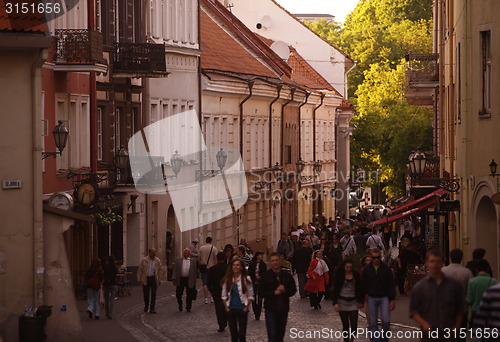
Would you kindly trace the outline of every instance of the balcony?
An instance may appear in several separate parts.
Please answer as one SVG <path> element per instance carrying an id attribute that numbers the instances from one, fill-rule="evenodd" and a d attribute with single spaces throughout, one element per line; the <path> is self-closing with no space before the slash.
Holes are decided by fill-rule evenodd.
<path id="1" fill-rule="evenodd" d="M 118 78 L 129 78 L 152 77 L 156 78 L 167 77 L 169 73 L 166 71 L 165 48 L 164 44 L 138 43 L 116 43 L 116 52 L 114 56 L 113 69 L 113 77 Z"/>
<path id="2" fill-rule="evenodd" d="M 406 95 L 407 100 L 410 104 L 423 106 L 426 107 L 432 107 L 434 103 L 434 90 L 437 86 L 439 82 L 439 54 L 435 53 L 413 53 L 406 56 L 409 63 L 409 69 L 406 73 Z"/>
<path id="3" fill-rule="evenodd" d="M 79 72 L 94 72 L 103 73 L 107 71 L 107 63 L 103 56 L 103 46 L 101 33 L 97 31 L 86 29 L 60 29 L 55 30 L 56 46 L 54 61 L 54 71 Z"/>

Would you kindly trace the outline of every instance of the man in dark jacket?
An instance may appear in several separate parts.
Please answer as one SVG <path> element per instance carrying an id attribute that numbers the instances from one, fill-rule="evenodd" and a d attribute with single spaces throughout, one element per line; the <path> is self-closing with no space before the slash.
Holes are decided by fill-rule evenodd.
<path id="1" fill-rule="evenodd" d="M 395 284 L 392 269 L 381 261 L 381 253 L 379 249 L 375 248 L 371 252 L 372 263 L 367 266 L 363 269 L 362 276 L 366 294 L 368 295 L 368 319 L 369 331 L 373 333 L 370 337 L 370 342 L 379 341 L 388 341 L 387 331 L 390 331 L 390 313 L 395 307 Z M 382 324 L 382 338 L 379 339 L 374 337 L 374 332 L 378 331 L 378 317 L 379 311 Z"/>
<path id="2" fill-rule="evenodd" d="M 191 311 L 192 303 L 194 295 L 193 291 L 196 291 L 197 267 L 195 259 L 190 258 L 190 249 L 186 248 L 183 252 L 183 257 L 176 259 L 174 264 L 173 277 L 173 282 L 176 287 L 176 294 L 178 305 L 179 311 L 183 311 L 182 301 L 182 297 L 185 288 L 186 290 L 186 311 L 189 312 Z"/>
<path id="3" fill-rule="evenodd" d="M 301 298 L 306 298 L 306 291 L 303 289 L 307 281 L 307 274 L 308 268 L 311 258 L 313 251 L 309 245 L 309 241 L 303 240 L 300 247 L 294 252 L 293 259 L 298 278 L 299 293 Z"/>
<path id="4" fill-rule="evenodd" d="M 281 270 L 281 261 L 278 253 L 274 252 L 269 255 L 269 261 L 271 265 L 271 269 L 265 272 L 260 280 L 259 288 L 261 295 L 264 299 L 266 325 L 269 342 L 280 342 L 284 340 L 289 309 L 290 297 L 296 293 L 296 287 L 294 279 L 288 272 Z"/>
<path id="5" fill-rule="evenodd" d="M 223 332 L 227 326 L 227 322 L 226 311 L 221 296 L 222 292 L 222 288 L 221 283 L 222 279 L 225 275 L 227 270 L 227 265 L 225 262 L 225 254 L 222 252 L 218 252 L 216 258 L 217 256 L 217 264 L 211 267 L 208 271 L 207 280 L 207 284 L 208 288 L 211 293 L 214 300 L 216 316 L 219 327 L 218 332 Z"/>

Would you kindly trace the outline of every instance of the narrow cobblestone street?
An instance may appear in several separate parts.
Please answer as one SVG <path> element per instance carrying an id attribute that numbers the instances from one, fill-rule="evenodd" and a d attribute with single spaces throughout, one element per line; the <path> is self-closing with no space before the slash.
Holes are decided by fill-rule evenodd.
<path id="1" fill-rule="evenodd" d="M 120 324 L 128 330 L 140 342 L 165 341 L 188 341 L 192 342 L 203 341 L 230 340 L 229 329 L 222 333 L 217 332 L 218 327 L 216 322 L 213 303 L 205 304 L 201 290 L 198 294 L 198 300 L 193 303 L 193 307 L 190 313 L 178 311 L 175 295 L 171 290 L 170 293 L 157 301 L 157 315 L 145 314 L 142 306 L 137 306 L 126 313 L 118 319 Z M 333 341 L 343 341 L 330 335 L 330 331 L 334 334 L 341 329 L 341 322 L 338 314 L 334 311 L 330 301 L 324 301 L 322 310 L 310 310 L 308 299 L 302 299 L 297 295 L 292 298 L 291 309 L 289 316 L 285 341 L 303 340 L 312 341 L 328 340 Z M 258 341 L 266 341 L 267 339 L 264 316 L 260 321 L 256 321 L 251 311 L 249 318 L 247 336 L 247 341 L 251 342 Z M 408 335 L 415 330 L 408 327 L 395 324 L 391 327 L 394 334 L 404 332 Z M 303 339 L 298 333 L 303 333 L 327 330 L 327 336 L 308 338 L 306 334 Z M 362 313 L 359 318 L 358 328 L 367 328 L 367 322 Z M 418 338 L 393 338 L 392 341 L 418 341 Z M 365 338 L 361 338 L 356 341 L 369 341 Z"/>

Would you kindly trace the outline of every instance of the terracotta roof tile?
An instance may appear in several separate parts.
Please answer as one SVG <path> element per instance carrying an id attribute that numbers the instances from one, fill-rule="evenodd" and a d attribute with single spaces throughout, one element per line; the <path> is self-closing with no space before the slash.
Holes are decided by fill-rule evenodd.
<path id="1" fill-rule="evenodd" d="M 6 0 L 0 0 L 0 31 L 23 32 L 33 32 L 42 33 L 47 31 L 47 28 L 45 24 L 45 18 L 43 14 L 33 13 L 22 14 L 22 13 L 17 14 L 11 13 L 13 14 L 7 14 Z M 29 9 L 31 4 L 37 5 L 39 1 L 35 0 L 24 0 L 22 1 L 11 1 L 9 2 L 27 3 Z"/>
<path id="2" fill-rule="evenodd" d="M 201 59 L 201 67 L 205 69 L 213 69 L 238 73 L 250 74 L 275 78 L 280 77 L 265 64 L 265 56 L 259 56 L 258 53 L 253 54 L 249 52 L 250 48 L 244 47 L 242 43 L 236 40 L 236 33 L 233 37 L 225 31 L 220 24 L 216 23 L 206 12 L 204 7 L 200 13 L 201 29 L 201 48 L 202 52 Z"/>

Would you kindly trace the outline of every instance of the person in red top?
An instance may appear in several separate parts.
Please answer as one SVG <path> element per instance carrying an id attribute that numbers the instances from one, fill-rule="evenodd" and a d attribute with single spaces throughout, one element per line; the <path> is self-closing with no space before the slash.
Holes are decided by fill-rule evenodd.
<path id="1" fill-rule="evenodd" d="M 323 259 L 323 252 L 320 250 L 316 250 L 313 255 L 313 257 L 309 265 L 307 275 L 308 273 L 309 278 L 304 288 L 304 290 L 309 292 L 310 303 L 311 307 L 316 310 L 321 308 L 320 303 L 325 293 L 327 286 L 329 282 L 329 269 L 326 263 Z"/>

